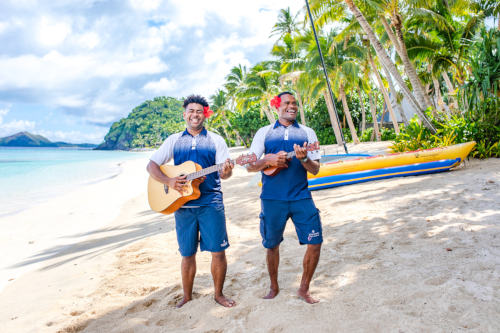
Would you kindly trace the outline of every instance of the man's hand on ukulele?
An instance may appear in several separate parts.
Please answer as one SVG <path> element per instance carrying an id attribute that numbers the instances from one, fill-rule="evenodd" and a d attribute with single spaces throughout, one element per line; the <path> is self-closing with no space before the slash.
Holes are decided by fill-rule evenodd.
<path id="1" fill-rule="evenodd" d="M 286 168 L 288 167 L 287 162 L 287 153 L 283 151 L 282 151 L 275 154 L 266 154 L 266 157 L 265 155 L 267 165 L 274 167 L 282 168 Z"/>
<path id="2" fill-rule="evenodd" d="M 182 194 L 185 190 L 186 192 L 186 186 L 187 182 L 185 174 L 184 176 L 180 176 L 172 178 L 169 178 L 167 185 L 169 187 L 176 190 Z"/>
<path id="3" fill-rule="evenodd" d="M 221 174 L 221 178 L 224 179 L 225 179 L 230 176 L 234 167 L 234 163 L 228 158 L 224 163 Z"/>
<path id="4" fill-rule="evenodd" d="M 294 144 L 294 149 L 296 156 L 296 158 L 300 160 L 306 158 L 307 156 L 307 151 L 306 146 L 307 148 L 307 144 L 305 141 L 302 147 L 300 145 Z"/>
<path id="5" fill-rule="evenodd" d="M 225 174 L 226 174 L 231 171 L 234 167 L 234 163 L 228 158 L 224 163 L 222 172 Z"/>

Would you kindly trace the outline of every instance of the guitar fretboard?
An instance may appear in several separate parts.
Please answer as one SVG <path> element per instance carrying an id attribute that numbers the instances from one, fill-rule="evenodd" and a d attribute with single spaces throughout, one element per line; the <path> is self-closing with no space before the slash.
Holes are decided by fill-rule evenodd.
<path id="1" fill-rule="evenodd" d="M 221 171 L 223 169 L 224 163 L 220 163 L 203 169 L 187 175 L 186 178 L 188 181 L 202 177 L 206 175 L 217 171 Z M 234 160 L 231 160 L 232 163 L 235 163 Z"/>

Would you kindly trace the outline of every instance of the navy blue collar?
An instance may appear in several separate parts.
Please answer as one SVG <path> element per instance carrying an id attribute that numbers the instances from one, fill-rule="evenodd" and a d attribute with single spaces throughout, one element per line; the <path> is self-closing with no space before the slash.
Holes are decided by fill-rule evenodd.
<path id="1" fill-rule="evenodd" d="M 206 128 L 203 127 L 202 131 L 198 134 L 200 135 L 205 136 L 207 136 L 207 132 Z M 186 128 L 182 135 L 182 136 L 186 135 L 193 136 L 188 132 L 187 128 Z"/>
<path id="2" fill-rule="evenodd" d="M 278 121 L 280 120 L 277 120 L 274 125 L 273 129 L 275 129 L 280 126 L 285 127 L 285 128 L 287 127 L 283 125 Z M 299 123 L 298 125 L 297 121 L 294 121 L 291 126 L 293 126 L 297 128 L 299 128 Z"/>

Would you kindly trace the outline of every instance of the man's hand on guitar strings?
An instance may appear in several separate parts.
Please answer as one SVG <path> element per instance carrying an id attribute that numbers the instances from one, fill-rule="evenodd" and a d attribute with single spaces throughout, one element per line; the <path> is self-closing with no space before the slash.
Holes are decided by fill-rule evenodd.
<path id="1" fill-rule="evenodd" d="M 167 185 L 168 186 L 171 188 L 176 190 L 182 194 L 183 192 L 187 191 L 187 190 L 186 186 L 187 182 L 185 174 L 184 176 L 180 176 L 172 178 L 169 178 Z"/>

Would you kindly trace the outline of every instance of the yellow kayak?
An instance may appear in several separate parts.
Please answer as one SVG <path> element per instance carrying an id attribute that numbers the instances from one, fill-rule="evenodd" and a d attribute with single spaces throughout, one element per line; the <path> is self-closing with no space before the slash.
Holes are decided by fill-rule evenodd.
<path id="1" fill-rule="evenodd" d="M 392 154 L 364 157 L 348 160 L 344 160 L 322 164 L 318 175 L 307 174 L 309 179 L 325 177 L 335 175 L 362 171 L 409 165 L 419 163 L 423 163 L 455 159 L 456 163 L 452 167 L 456 166 L 464 160 L 475 146 L 476 142 L 472 141 L 470 142 L 444 147 Z"/>

